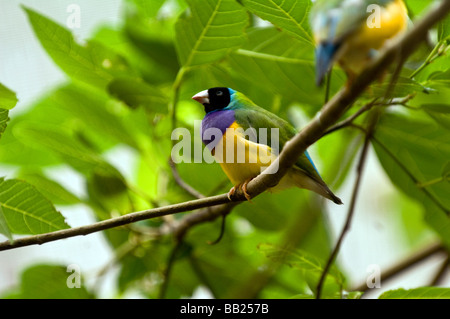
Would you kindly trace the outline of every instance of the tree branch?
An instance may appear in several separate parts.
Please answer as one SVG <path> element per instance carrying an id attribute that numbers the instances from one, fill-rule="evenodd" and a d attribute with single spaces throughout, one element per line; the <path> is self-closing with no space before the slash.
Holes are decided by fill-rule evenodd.
<path id="1" fill-rule="evenodd" d="M 397 59 L 406 59 L 426 37 L 428 30 L 436 23 L 445 17 L 450 10 L 450 0 L 447 0 L 432 8 L 424 18 L 417 22 L 413 28 L 387 47 L 376 60 L 371 63 L 365 71 L 357 77 L 352 86 L 344 89 L 337 93 L 322 109 L 318 114 L 305 128 L 286 144 L 279 156 L 264 173 L 259 175 L 248 184 L 247 191 L 253 198 L 278 183 L 288 170 L 306 150 L 312 144 L 318 140 L 329 127 L 335 123 L 366 88 L 384 72 L 391 63 Z M 0 251 L 25 246 L 39 244 L 70 237 L 89 234 L 111 228 L 121 226 L 142 220 L 223 204 L 230 202 L 226 194 L 210 197 L 133 213 L 95 223 L 90 225 L 68 229 L 16 239 L 13 243 L 7 242 L 0 243 Z M 232 202 L 240 202 L 246 200 L 241 191 L 237 191 L 233 197 Z M 201 213 L 210 218 L 216 218 L 221 215 L 207 216 L 212 213 L 206 210 Z M 197 215 L 197 220 L 207 217 Z M 176 111 L 172 109 L 172 117 Z"/>
<path id="2" fill-rule="evenodd" d="M 399 275 L 409 268 L 422 261 L 437 253 L 446 251 L 444 246 L 440 243 L 435 243 L 418 252 L 415 253 L 409 257 L 397 264 L 393 266 L 385 271 L 381 272 L 381 276 L 380 281 L 384 282 L 394 277 Z M 369 289 L 366 283 L 364 283 L 352 288 L 352 291 L 358 291 L 365 292 L 369 290 Z"/>
<path id="3" fill-rule="evenodd" d="M 450 268 L 450 255 L 448 251 L 446 255 L 446 257 L 444 261 L 434 277 L 431 282 L 431 286 L 436 286 L 440 285 L 443 281 Z"/>
<path id="4" fill-rule="evenodd" d="M 198 199 L 177 204 L 136 212 L 94 223 L 89 225 L 66 229 L 48 233 L 30 236 L 17 239 L 12 242 L 8 241 L 0 243 L 0 251 L 26 246 L 39 244 L 38 245 L 57 240 L 76 236 L 85 235 L 111 228 L 122 226 L 143 220 L 179 213 L 226 203 L 230 203 L 227 194 L 223 194 L 202 199 Z M 241 201 L 245 200 L 245 196 L 242 196 Z"/>
<path id="5" fill-rule="evenodd" d="M 376 106 L 387 106 L 400 105 L 408 107 L 407 102 L 413 98 L 416 94 L 411 94 L 403 98 L 397 98 L 391 99 L 385 102 L 378 102 L 378 98 L 376 98 L 371 101 L 363 106 L 357 111 L 355 113 L 344 120 L 334 125 L 327 130 L 323 135 L 324 136 L 346 127 L 351 126 L 355 120 L 363 114 L 371 109 Z"/>
<path id="6" fill-rule="evenodd" d="M 356 179 L 353 190 L 350 205 L 348 211 L 346 221 L 339 237 L 332 252 L 329 257 L 318 282 L 316 292 L 316 300 L 321 298 L 322 287 L 325 280 L 327 274 L 339 251 L 342 244 L 344 238 L 350 228 L 350 225 L 353 218 L 356 201 L 358 195 L 363 172 L 366 160 L 371 138 L 374 132 L 376 124 L 378 121 L 380 114 L 380 110 L 376 110 L 371 116 L 366 135 L 364 144 L 361 153 L 357 168 L 357 174 Z"/>

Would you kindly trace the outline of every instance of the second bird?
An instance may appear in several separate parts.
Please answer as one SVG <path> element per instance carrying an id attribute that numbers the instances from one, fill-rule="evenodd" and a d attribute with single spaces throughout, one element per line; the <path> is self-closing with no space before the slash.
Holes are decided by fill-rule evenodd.
<path id="1" fill-rule="evenodd" d="M 393 38 L 406 30 L 409 22 L 406 6 L 402 0 L 317 0 L 312 7 L 310 14 L 310 22 L 316 45 L 315 57 L 316 61 L 316 81 L 319 86 L 336 60 L 348 76 L 348 84 L 352 83 L 354 79 L 376 55 L 379 49 L 385 45 L 386 41 Z"/>

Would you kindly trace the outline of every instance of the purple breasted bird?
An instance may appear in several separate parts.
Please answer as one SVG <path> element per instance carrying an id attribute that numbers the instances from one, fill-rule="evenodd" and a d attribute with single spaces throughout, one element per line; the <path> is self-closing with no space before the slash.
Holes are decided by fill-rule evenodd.
<path id="1" fill-rule="evenodd" d="M 223 170 L 235 187 L 230 190 L 229 197 L 235 192 L 237 188 L 241 188 L 247 199 L 250 200 L 247 190 L 247 185 L 249 181 L 261 173 L 275 159 L 286 143 L 297 133 L 294 127 L 284 120 L 272 113 L 258 106 L 243 94 L 230 88 L 222 87 L 216 87 L 198 93 L 192 98 L 204 106 L 206 114 L 202 122 L 202 140 L 220 164 Z M 330 190 L 319 174 L 309 154 L 305 152 L 289 170 L 277 185 L 271 191 L 278 190 L 295 186 L 313 191 L 338 204 L 342 204 L 341 200 Z M 209 129 L 213 129 L 221 135 L 214 139 L 210 138 L 215 134 L 206 134 Z M 251 136 L 262 132 L 268 135 L 263 139 Z M 277 135 L 277 141 L 273 139 L 273 134 Z"/>

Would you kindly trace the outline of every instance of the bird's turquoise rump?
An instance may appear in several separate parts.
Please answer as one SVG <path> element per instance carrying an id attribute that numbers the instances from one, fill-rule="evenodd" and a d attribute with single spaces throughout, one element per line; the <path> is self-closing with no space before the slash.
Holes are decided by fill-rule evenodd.
<path id="1" fill-rule="evenodd" d="M 242 187 L 247 199 L 246 186 L 248 182 L 262 172 L 278 155 L 285 145 L 296 133 L 295 128 L 286 121 L 272 113 L 256 105 L 243 94 L 232 89 L 223 88 L 213 88 L 198 93 L 192 98 L 204 105 L 206 113 L 202 123 L 202 134 L 208 129 L 219 129 L 222 135 L 220 140 L 211 141 L 202 135 L 203 140 L 220 164 L 225 173 L 234 185 L 230 193 L 233 193 L 236 187 Z M 305 152 L 296 163 L 281 180 L 279 184 L 271 190 L 277 190 L 294 186 L 311 190 L 331 200 L 337 204 L 342 204 L 341 200 L 331 191 L 322 179 L 307 152 Z M 267 135 L 262 137 L 261 132 Z M 258 134 L 254 138 L 253 134 Z M 238 156 L 243 154 L 243 158 Z"/>

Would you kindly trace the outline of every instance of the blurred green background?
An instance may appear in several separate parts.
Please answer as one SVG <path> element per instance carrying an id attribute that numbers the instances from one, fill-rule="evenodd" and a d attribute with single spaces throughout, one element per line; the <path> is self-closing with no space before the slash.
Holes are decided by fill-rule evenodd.
<path id="1" fill-rule="evenodd" d="M 244 93 L 259 105 L 283 117 L 300 129 L 313 117 L 323 104 L 324 91 L 314 85 L 314 49 L 307 19 L 311 1 L 286 1 L 273 8 L 256 0 L 231 1 L 124 0 L 120 1 L 1 1 L 0 6 L 0 80 L 3 96 L 16 96 L 20 102 L 0 105 L 10 120 L 1 130 L 0 159 L 1 190 L 24 189 L 31 185 L 28 209 L 32 217 L 19 218 L 8 210 L 0 198 L 4 213 L 2 239 L 78 226 L 136 211 L 194 199 L 174 179 L 168 162 L 172 144 L 170 137 L 173 127 L 186 127 L 194 136 L 193 122 L 204 117 L 202 107 L 190 99 L 195 93 L 214 86 L 228 86 Z M 364 136 L 359 130 L 347 128 L 324 137 L 309 150 L 324 179 L 347 205 L 335 206 L 304 190 L 294 189 L 275 194 L 261 194 L 252 202 L 238 205 L 227 218 L 224 238 L 216 245 L 207 244 L 219 236 L 221 220 L 192 227 L 178 247 L 172 235 L 154 235 L 183 217 L 178 215 L 148 221 L 83 237 L 77 237 L 43 245 L 0 252 L 0 295 L 4 297 L 35 298 L 102 298 L 157 297 L 271 298 L 312 297 L 319 275 L 344 222 L 355 177 L 355 165 Z M 324 296 L 330 298 L 356 298 L 361 294 L 347 292 L 366 282 L 373 264 L 383 272 L 413 253 L 435 243 L 450 244 L 449 196 L 450 122 L 450 62 L 447 54 L 449 23 L 445 20 L 430 35 L 430 41 L 419 50 L 404 67 L 393 97 L 400 98 L 414 94 L 408 105 L 386 106 L 372 144 L 351 229 L 326 282 Z M 218 164 L 183 163 L 176 166 L 184 181 L 206 196 L 227 192 L 231 186 Z M 407 274 L 385 283 L 365 296 L 372 299 L 388 289 L 428 287 L 449 254 L 435 254 Z M 347 116 L 385 90 L 386 83 L 378 82 L 348 110 Z M 83 286 L 79 289 L 67 289 L 67 265 L 80 265 Z M 432 1 L 407 1 L 412 17 L 420 16 Z M 411 73 L 424 62 L 435 46 L 439 46 L 441 54 L 412 79 Z M 48 220 L 39 220 L 32 205 L 43 198 L 48 205 Z M 345 83 L 342 71 L 335 69 L 330 92 L 335 93 Z M 438 285 L 449 287 L 448 274 Z M 169 264 L 171 270 L 167 282 L 165 276 Z M 23 202 L 28 197 L 17 191 Z M 357 123 L 365 125 L 364 116 Z"/>

